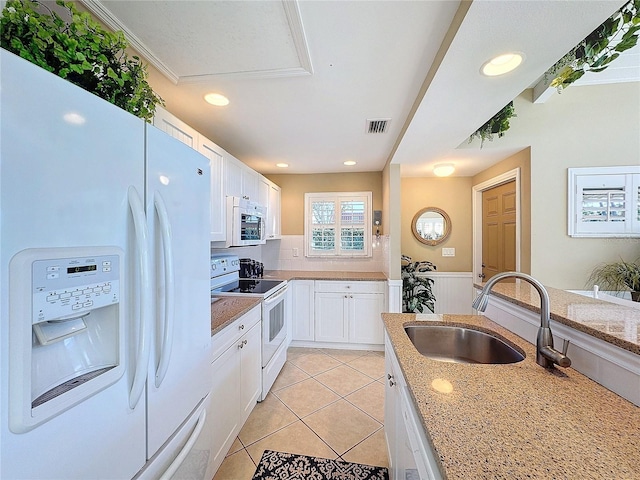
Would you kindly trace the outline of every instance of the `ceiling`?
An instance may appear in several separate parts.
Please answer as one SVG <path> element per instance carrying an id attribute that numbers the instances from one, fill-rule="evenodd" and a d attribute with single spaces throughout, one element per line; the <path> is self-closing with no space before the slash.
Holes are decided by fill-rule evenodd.
<path id="1" fill-rule="evenodd" d="M 154 67 L 150 68 L 150 84 L 165 100 L 167 109 L 260 173 L 305 173 L 381 171 L 388 161 L 401 165 L 402 176 L 431 176 L 433 164 L 454 161 L 457 175 L 471 176 L 518 150 L 501 148 L 498 141 L 482 149 L 456 149 L 484 122 L 525 89 L 537 84 L 547 69 L 617 9 L 624 0 L 476 0 L 462 3 L 454 0 L 392 1 L 216 1 L 141 1 L 83 0 L 83 4 L 110 27 L 123 30 L 136 50 Z M 497 54 L 515 50 L 525 53 L 525 60 L 518 70 L 498 78 L 483 77 L 479 71 L 482 64 Z M 638 47 L 616 74 L 611 66 L 608 81 L 639 81 L 640 73 Z M 230 98 L 230 105 L 218 108 L 205 103 L 202 96 L 213 91 Z M 367 133 L 368 120 L 389 119 L 385 133 Z M 343 166 L 345 160 L 356 160 L 356 166 Z M 286 170 L 275 166 L 281 161 L 290 165 Z"/>

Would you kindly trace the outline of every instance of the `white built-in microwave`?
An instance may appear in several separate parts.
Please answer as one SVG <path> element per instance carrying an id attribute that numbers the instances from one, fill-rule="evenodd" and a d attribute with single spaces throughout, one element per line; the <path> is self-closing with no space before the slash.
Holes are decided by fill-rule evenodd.
<path id="1" fill-rule="evenodd" d="M 266 244 L 266 208 L 263 206 L 240 197 L 227 196 L 227 238 L 226 247 L 239 246 L 246 246 Z"/>

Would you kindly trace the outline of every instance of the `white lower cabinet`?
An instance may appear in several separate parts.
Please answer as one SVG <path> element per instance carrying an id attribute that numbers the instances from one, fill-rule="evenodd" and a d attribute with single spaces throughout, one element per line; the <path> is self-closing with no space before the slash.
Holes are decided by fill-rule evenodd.
<path id="1" fill-rule="evenodd" d="M 381 318 L 381 314 L 385 309 L 386 302 L 385 289 L 386 282 L 364 281 L 349 282 L 333 281 L 315 281 L 315 342 L 383 345 L 383 326 Z"/>
<path id="2" fill-rule="evenodd" d="M 258 305 L 212 338 L 213 360 L 211 366 L 211 374 L 213 378 L 213 386 L 210 397 L 211 405 L 210 414 L 215 417 L 210 433 L 213 439 L 213 457 L 212 461 L 214 472 L 217 471 L 230 447 L 255 405 L 261 392 L 261 307 Z"/>
<path id="3" fill-rule="evenodd" d="M 386 371 L 384 427 L 388 450 L 390 480 L 441 480 L 442 476 L 437 465 L 435 454 L 429 444 L 415 408 L 411 400 L 411 396 L 389 340 L 385 334 L 385 367 Z"/>
<path id="4" fill-rule="evenodd" d="M 314 325 L 314 280 L 294 280 L 290 282 L 291 307 L 292 341 L 314 341 L 315 336 Z"/>

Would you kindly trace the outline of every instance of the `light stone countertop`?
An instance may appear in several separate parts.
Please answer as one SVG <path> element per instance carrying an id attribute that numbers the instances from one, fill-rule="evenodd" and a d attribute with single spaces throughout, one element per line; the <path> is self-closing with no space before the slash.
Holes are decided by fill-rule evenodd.
<path id="1" fill-rule="evenodd" d="M 383 313 L 382 317 L 416 408 L 438 458 L 443 476 L 450 479 L 595 479 L 618 480 L 640 478 L 640 408 L 570 368 L 546 370 L 535 363 L 535 346 L 481 315 L 443 315 L 441 324 L 462 324 L 496 332 L 525 351 L 527 357 L 522 362 L 503 365 L 476 365 L 441 362 L 426 358 L 417 351 L 406 335 L 404 325 L 417 323 L 415 314 L 399 314 Z M 436 378 L 451 382 L 454 391 L 448 394 L 437 392 L 431 385 Z"/>
<path id="2" fill-rule="evenodd" d="M 213 336 L 235 320 L 249 311 L 261 302 L 261 298 L 257 297 L 248 297 L 244 296 L 230 297 L 218 297 L 216 301 L 211 303 L 211 336 Z"/>
<path id="3" fill-rule="evenodd" d="M 266 270 L 263 278 L 268 279 L 293 280 L 320 280 L 365 281 L 387 281 L 386 275 L 381 272 L 360 272 L 338 271 L 312 271 Z"/>
<path id="4" fill-rule="evenodd" d="M 545 286 L 549 294 L 550 300 L 550 315 L 553 320 L 634 353 L 640 355 L 640 310 Z M 529 283 L 523 282 L 514 283 L 498 282 L 492 289 L 491 294 L 536 313 L 540 313 L 540 300 L 538 292 Z M 479 289 L 483 285 L 474 285 Z"/>

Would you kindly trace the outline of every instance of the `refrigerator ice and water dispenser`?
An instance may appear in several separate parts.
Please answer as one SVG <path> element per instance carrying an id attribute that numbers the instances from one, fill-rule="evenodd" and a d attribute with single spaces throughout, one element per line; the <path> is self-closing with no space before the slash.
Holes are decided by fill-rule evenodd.
<path id="1" fill-rule="evenodd" d="M 120 309 L 121 272 L 123 252 L 115 247 L 96 247 L 92 248 L 52 248 L 23 250 L 14 256 L 10 265 L 10 338 L 11 358 L 16 361 L 10 371 L 10 427 L 16 433 L 27 431 L 69 408 L 118 380 L 124 372 L 123 315 Z"/>

